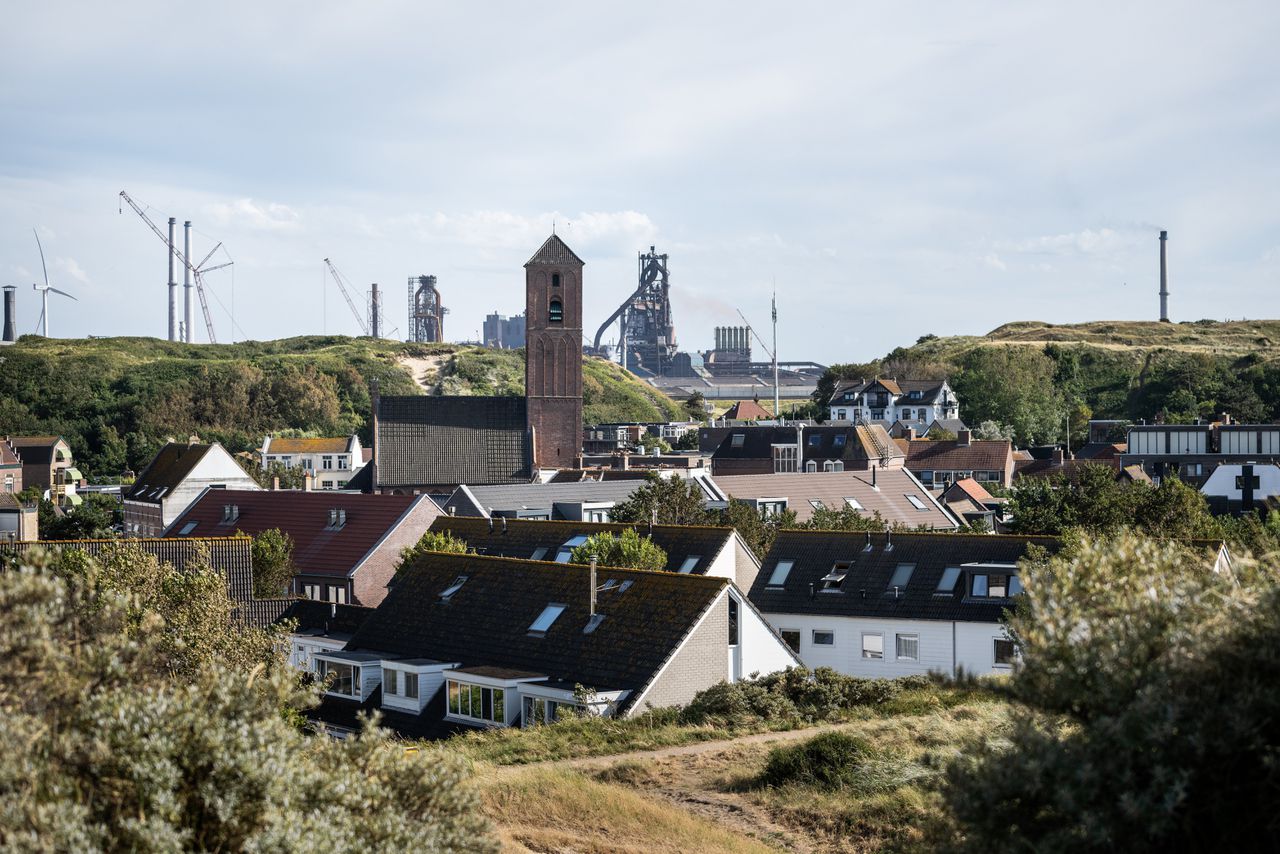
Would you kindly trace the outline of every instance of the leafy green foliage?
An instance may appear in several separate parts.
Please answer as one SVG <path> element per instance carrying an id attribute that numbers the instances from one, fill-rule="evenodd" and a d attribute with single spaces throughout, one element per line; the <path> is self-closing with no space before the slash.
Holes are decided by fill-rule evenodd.
<path id="1" fill-rule="evenodd" d="M 0 573 L 0 735 L 8 746 L 0 757 L 0 846 L 15 850 L 343 850 L 397 848 L 427 850 L 495 850 L 458 760 L 447 756 L 406 757 L 377 729 L 343 742 L 305 737 L 286 712 L 313 702 L 314 693 L 301 690 L 279 655 L 275 637 L 233 623 L 223 580 L 208 569 L 180 573 L 124 545 L 99 564 L 76 551 L 54 559 L 34 554 L 23 568 Z"/>
<path id="2" fill-rule="evenodd" d="M 464 540 L 453 535 L 451 531 L 437 532 L 427 530 L 414 546 L 405 548 L 401 554 L 401 559 L 397 567 L 397 571 L 402 567 L 412 563 L 424 554 L 435 552 L 462 554 L 471 552 L 470 548 Z"/>
<path id="3" fill-rule="evenodd" d="M 1275 759 L 1280 742 L 1280 694 L 1274 688 L 1280 673 L 1280 596 L 1274 564 L 1258 568 L 1240 560 L 1234 572 L 1214 573 L 1210 557 L 1178 545 L 1127 536 L 1085 542 L 1053 560 L 1026 564 L 1026 599 L 1008 623 L 1024 657 L 1007 690 L 1027 710 L 1018 717 L 1008 745 L 976 744 L 950 768 L 946 795 L 970 849 L 983 851 L 1188 850 L 1259 850 L 1269 847 L 1280 827 L 1274 805 L 1280 774 Z"/>
<path id="4" fill-rule="evenodd" d="M 659 571 L 666 568 L 668 555 L 648 537 L 642 537 L 633 529 L 625 529 L 616 535 L 612 532 L 604 531 L 589 536 L 584 543 L 571 551 L 570 562 L 589 565 L 593 556 L 601 566 Z"/>
<path id="5" fill-rule="evenodd" d="M 277 528 L 264 530 L 254 537 L 251 548 L 253 579 L 253 595 L 257 598 L 271 598 L 284 595 L 287 591 L 295 573 L 293 558 L 294 544 L 291 537 Z"/>
<path id="6" fill-rule="evenodd" d="M 102 539 L 115 537 L 123 516 L 121 503 L 115 496 L 98 493 L 87 493 L 82 495 L 83 501 L 79 507 L 65 508 L 63 514 L 58 514 L 51 502 L 40 499 L 38 519 L 40 537 L 44 540 Z"/>
<path id="7" fill-rule="evenodd" d="M 754 506 L 730 497 L 727 507 L 717 512 L 716 523 L 722 526 L 733 527 L 746 543 L 758 560 L 762 560 L 772 545 L 779 530 L 796 526 L 796 512 L 789 509 L 764 519 Z"/>
<path id="8" fill-rule="evenodd" d="M 758 785 L 777 786 L 800 784 L 829 790 L 851 788 L 858 785 L 865 773 L 864 763 L 875 754 L 865 740 L 840 732 L 827 732 L 795 745 L 787 745 L 775 748 L 770 752 L 766 764 L 757 781 Z"/>
<path id="9" fill-rule="evenodd" d="M 635 491 L 627 500 L 618 503 L 609 514 L 613 521 L 634 524 L 648 524 L 704 525 L 711 524 L 713 517 L 705 507 L 705 495 L 696 483 L 676 477 L 664 477 L 655 473 L 647 475 L 646 483 Z"/>
<path id="10" fill-rule="evenodd" d="M 898 695 L 901 690 L 921 688 L 929 684 L 928 679 L 913 677 L 895 680 L 858 678 L 844 675 L 828 667 L 820 667 L 811 671 L 804 667 L 794 667 L 761 677 L 718 684 L 697 694 L 679 714 L 683 722 L 693 724 L 708 723 L 740 724 L 751 719 L 790 719 L 807 722 L 839 718 L 851 708 L 883 705 Z"/>

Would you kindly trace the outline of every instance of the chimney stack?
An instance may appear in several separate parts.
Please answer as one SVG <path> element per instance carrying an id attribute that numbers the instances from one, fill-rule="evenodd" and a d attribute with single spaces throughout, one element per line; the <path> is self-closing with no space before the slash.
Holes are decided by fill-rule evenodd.
<path id="1" fill-rule="evenodd" d="M 592 554 L 590 564 L 590 575 L 589 579 L 590 583 L 589 612 L 589 617 L 594 617 L 596 612 L 597 600 L 597 556 Z"/>
<path id="2" fill-rule="evenodd" d="M 971 443 L 971 431 L 967 429 L 957 431 L 957 447 L 968 447 Z"/>
<path id="3" fill-rule="evenodd" d="M 1064 450 L 1060 447 L 1055 447 L 1052 452 L 1051 460 L 1054 466 L 1062 466 L 1065 458 Z"/>
<path id="4" fill-rule="evenodd" d="M 174 259 L 175 253 L 174 238 L 176 222 L 176 218 L 171 216 L 168 220 L 168 341 L 178 341 L 177 328 L 176 295 L 176 286 L 174 266 Z"/>
<path id="5" fill-rule="evenodd" d="M 303 490 L 307 492 L 313 491 L 313 484 L 314 476 L 309 470 L 304 473 L 303 486 Z"/>
<path id="6" fill-rule="evenodd" d="M 1159 234 L 1160 248 L 1160 322 L 1169 322 L 1168 309 L 1167 268 L 1166 250 L 1167 240 L 1167 231 L 1162 230 Z"/>
<path id="7" fill-rule="evenodd" d="M 184 221 L 184 254 L 186 261 L 184 265 L 184 300 L 183 304 L 184 326 L 183 325 L 185 343 L 193 343 L 193 318 L 192 289 L 190 263 L 191 255 L 191 221 Z"/>
<path id="8" fill-rule="evenodd" d="M 16 286 L 4 286 L 4 311 L 3 342 L 11 343 L 16 341 Z"/>

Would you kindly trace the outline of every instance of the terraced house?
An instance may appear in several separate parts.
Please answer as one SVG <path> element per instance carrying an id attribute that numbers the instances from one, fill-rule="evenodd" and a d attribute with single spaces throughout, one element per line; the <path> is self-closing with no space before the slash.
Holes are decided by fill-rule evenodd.
<path id="1" fill-rule="evenodd" d="M 711 576 L 608 568 L 484 556 L 431 553 L 402 569 L 384 602 L 361 622 L 342 650 L 312 654 L 314 671 L 332 680 L 324 701 L 312 714 L 328 732 L 341 736 L 357 728 L 357 712 L 381 709 L 386 725 L 410 737 L 438 737 L 463 729 L 530 725 L 553 720 L 567 709 L 595 715 L 630 716 L 649 708 L 687 703 L 700 690 L 756 672 L 768 674 L 799 662 L 731 580 Z"/>
<path id="2" fill-rule="evenodd" d="M 312 476 L 315 488 L 324 489 L 344 489 L 351 479 L 366 463 L 366 452 L 356 434 L 346 437 L 310 438 L 282 438 L 266 437 L 260 451 L 264 468 L 276 463 L 287 469 L 300 469 Z"/>

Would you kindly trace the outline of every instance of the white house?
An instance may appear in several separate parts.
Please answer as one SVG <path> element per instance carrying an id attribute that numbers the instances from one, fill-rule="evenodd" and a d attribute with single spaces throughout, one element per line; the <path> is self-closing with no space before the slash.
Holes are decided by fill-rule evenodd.
<path id="1" fill-rule="evenodd" d="M 829 419 L 835 421 L 858 421 L 866 423 L 883 422 L 887 425 L 896 422 L 916 426 L 922 436 L 935 421 L 946 422 L 959 418 L 959 404 L 955 394 L 946 380 L 911 380 L 875 379 L 869 381 L 859 380 L 844 382 L 837 386 L 829 405 Z"/>
<path id="2" fill-rule="evenodd" d="M 1245 513 L 1263 511 L 1273 499 L 1280 495 L 1280 465 L 1269 463 L 1230 464 L 1225 463 L 1216 467 L 1200 490 L 1208 502 L 1211 510 L 1217 514 L 1241 515 Z"/>
<path id="3" fill-rule="evenodd" d="M 313 476 L 317 489 L 343 489 L 355 474 L 365 465 L 364 452 L 357 434 L 347 437 L 311 438 L 281 438 L 265 437 L 260 451 L 264 468 L 275 463 L 287 469 L 299 468 Z"/>
<path id="4" fill-rule="evenodd" d="M 123 496 L 125 535 L 137 537 L 159 537 L 206 489 L 259 491 L 259 485 L 220 444 L 170 442 L 161 449 Z"/>

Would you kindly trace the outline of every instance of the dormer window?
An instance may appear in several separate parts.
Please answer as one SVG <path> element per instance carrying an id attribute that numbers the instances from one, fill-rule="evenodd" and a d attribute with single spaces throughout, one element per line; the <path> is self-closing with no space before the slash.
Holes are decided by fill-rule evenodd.
<path id="1" fill-rule="evenodd" d="M 564 318 L 564 314 L 562 302 L 558 299 L 551 299 L 549 306 L 549 313 L 548 318 L 550 323 L 562 323 Z"/>

